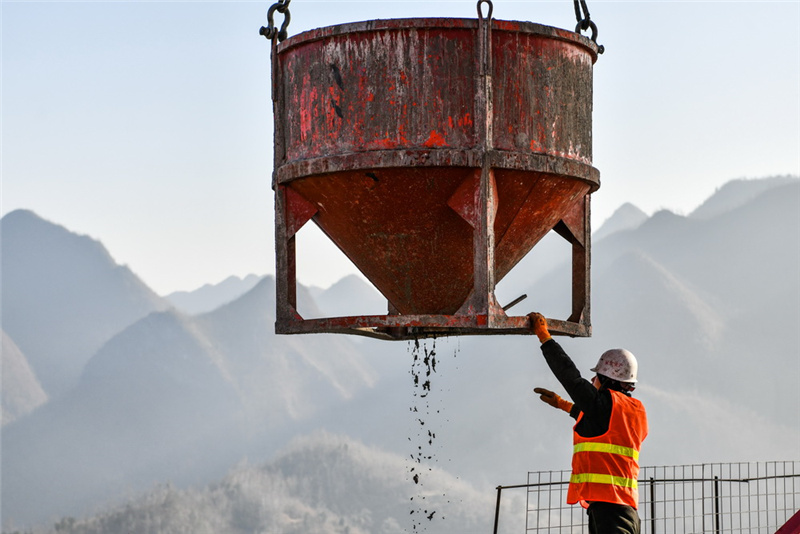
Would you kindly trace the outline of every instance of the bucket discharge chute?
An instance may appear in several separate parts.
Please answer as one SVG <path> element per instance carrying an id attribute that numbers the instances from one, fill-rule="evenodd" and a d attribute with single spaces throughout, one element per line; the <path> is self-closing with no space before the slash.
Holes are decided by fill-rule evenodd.
<path id="1" fill-rule="evenodd" d="M 528 333 L 526 316 L 508 316 L 494 298 L 495 285 L 553 228 L 573 245 L 571 316 L 565 320 L 547 319 L 553 333 L 589 337 L 590 194 L 599 187 L 599 173 L 592 165 L 592 71 L 599 47 L 591 40 L 573 32 L 531 23 L 495 20 L 480 15 L 478 19 L 405 19 L 375 20 L 315 29 L 281 41 L 272 38 L 272 63 L 274 115 L 277 315 L 277 333 L 339 332 L 394 339 L 449 335 Z M 296 308 L 295 233 L 312 220 L 388 300 L 386 315 L 303 319 Z"/>

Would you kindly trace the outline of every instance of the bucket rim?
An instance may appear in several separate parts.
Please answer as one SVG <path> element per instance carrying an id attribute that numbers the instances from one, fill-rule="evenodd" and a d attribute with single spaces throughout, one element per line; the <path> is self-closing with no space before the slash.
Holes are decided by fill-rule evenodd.
<path id="1" fill-rule="evenodd" d="M 307 30 L 286 39 L 278 44 L 277 49 L 278 55 L 290 49 L 304 44 L 350 34 L 419 29 L 431 30 L 436 29 L 455 29 L 478 30 L 479 19 L 435 17 L 433 18 L 405 18 L 377 19 L 344 23 Z M 571 42 L 586 49 L 591 54 L 593 63 L 597 59 L 598 45 L 589 38 L 573 31 L 528 21 L 491 19 L 491 31 L 530 34 L 561 41 Z"/>

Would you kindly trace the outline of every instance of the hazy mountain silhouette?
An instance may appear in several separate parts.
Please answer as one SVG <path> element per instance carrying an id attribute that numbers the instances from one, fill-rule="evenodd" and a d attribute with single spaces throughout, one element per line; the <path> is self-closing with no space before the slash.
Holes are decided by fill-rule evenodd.
<path id="1" fill-rule="evenodd" d="M 285 534 L 321 534 L 331 532 L 398 534 L 412 530 L 415 524 L 423 532 L 478 532 L 495 506 L 491 494 L 481 494 L 443 471 L 431 472 L 426 482 L 428 497 L 414 517 L 409 512 L 414 485 L 406 482 L 410 462 L 401 457 L 381 451 L 345 437 L 317 433 L 294 441 L 271 462 L 261 465 L 241 465 L 221 480 L 203 488 L 181 490 L 169 485 L 162 485 L 131 502 L 84 521 L 60 521 L 58 532 L 70 534 L 101 534 L 113 532 L 190 532 L 198 534 L 270 532 Z"/>
<path id="2" fill-rule="evenodd" d="M 2 330 L 2 345 L 0 349 L 2 356 L 2 423 L 2 426 L 16 419 L 26 415 L 47 401 L 47 396 L 29 365 L 24 355 L 10 337 Z"/>
<path id="3" fill-rule="evenodd" d="M 52 397 L 65 392 L 74 384 L 87 361 L 102 344 L 121 330 L 154 310 L 164 309 L 168 306 L 126 267 L 117 265 L 102 245 L 89 237 L 77 235 L 26 210 L 16 210 L 2 218 L 2 307 L 3 327 L 23 352 L 45 391 Z"/>
<path id="4" fill-rule="evenodd" d="M 142 491 L 161 479 L 186 484 L 221 476 L 228 468 L 247 454 L 264 455 L 291 437 L 290 424 L 307 419 L 320 410 L 340 405 L 376 380 L 375 372 L 363 361 L 348 338 L 274 336 L 274 280 L 269 276 L 239 299 L 208 314 L 192 317 L 173 311 L 152 313 L 112 338 L 89 361 L 77 387 L 4 430 L 2 459 L 3 515 L 22 522 L 39 521 L 50 516 L 82 510 L 123 491 Z"/>
<path id="5" fill-rule="evenodd" d="M 192 318 L 176 312 L 153 313 L 112 337 L 92 358 L 76 388 L 3 428 L 3 518 L 21 525 L 87 512 L 91 506 L 169 480 L 181 487 L 217 478 L 245 455 L 256 461 L 274 458 L 269 467 L 239 470 L 206 491 L 161 489 L 136 502 L 158 503 L 161 497 L 213 509 L 214 492 L 237 479 L 229 506 L 240 506 L 248 528 L 273 515 L 251 502 L 253 486 L 290 518 L 302 512 L 317 532 L 333 532 L 330 520 L 349 527 L 367 519 L 346 506 L 392 507 L 401 488 L 420 489 L 407 475 L 400 481 L 391 460 L 358 464 L 359 456 L 376 457 L 343 438 L 314 438 L 276 458 L 291 437 L 324 429 L 405 458 L 420 458 L 419 469 L 433 478 L 452 476 L 491 496 L 496 485 L 522 483 L 527 470 L 565 469 L 569 466 L 572 419 L 540 402 L 531 389 L 540 385 L 564 393 L 546 366 L 533 336 L 473 337 L 395 343 L 328 335 L 274 336 L 274 280 L 267 277 L 241 298 Z M 646 404 L 652 428 L 641 457 L 645 465 L 681 463 L 790 459 L 796 456 L 800 425 L 797 417 L 800 333 L 800 180 L 777 181 L 741 202 L 707 201 L 725 207 L 709 217 L 684 217 L 663 210 L 638 223 L 635 209 L 617 212 L 625 223 L 593 243 L 592 339 L 559 339 L 586 377 L 602 351 L 619 345 L 631 349 L 640 360 L 640 385 L 634 394 Z M 537 310 L 559 319 L 569 315 L 569 265 L 556 262 L 534 278 L 521 275 L 508 292 L 529 295 L 514 314 Z M 424 357 L 436 357 L 428 391 L 413 383 Z M 307 290 L 298 287 L 299 308 L 310 315 L 323 313 Z M 373 532 L 393 532 L 394 523 L 371 523 Z M 356 303 L 363 297 L 358 287 L 342 292 Z M 481 510 L 483 527 L 489 528 L 492 514 Z M 343 483 L 355 488 L 349 501 Z M 177 521 L 178 508 L 163 521 Z"/>
<path id="6" fill-rule="evenodd" d="M 571 245 L 554 231 L 550 231 L 497 285 L 496 294 L 502 306 L 520 296 L 521 290 L 529 287 L 537 281 L 555 269 L 561 268 L 565 262 L 571 261 L 572 250 Z M 592 239 L 596 242 L 613 233 L 635 229 L 647 219 L 647 215 L 638 208 L 629 203 L 625 203 L 612 214 L 592 235 Z M 517 313 L 517 308 L 508 313 Z M 524 302 L 520 307 L 525 306 Z"/>
<path id="7" fill-rule="evenodd" d="M 251 274 L 243 278 L 231 276 L 217 284 L 206 284 L 192 291 L 179 291 L 168 294 L 164 298 L 177 308 L 187 314 L 194 315 L 211 311 L 224 304 L 231 302 L 251 289 L 258 283 L 261 277 Z"/>
<path id="8" fill-rule="evenodd" d="M 593 241 L 599 241 L 612 234 L 620 231 L 633 230 L 637 228 L 649 218 L 642 210 L 630 203 L 625 203 L 616 210 L 609 219 L 604 222 L 599 229 L 593 232 L 592 237 Z"/>
<path id="9" fill-rule="evenodd" d="M 111 339 L 89 362 L 78 386 L 30 415 L 4 428 L 2 464 L 3 515 L 21 521 L 40 520 L 77 509 L 84 509 L 112 494 L 149 486 L 164 477 L 185 482 L 188 472 L 195 468 L 198 475 L 216 471 L 220 447 L 231 446 L 231 442 L 220 443 L 220 434 L 227 434 L 236 442 L 243 412 L 236 389 L 226 371 L 224 359 L 187 318 L 174 312 L 153 313 Z"/>
<path id="10" fill-rule="evenodd" d="M 689 215 L 693 218 L 708 219 L 739 207 L 751 200 L 762 193 L 777 186 L 795 183 L 798 177 L 786 176 L 776 176 L 762 179 L 742 179 L 732 180 L 726 183 Z"/>
<path id="11" fill-rule="evenodd" d="M 356 275 L 347 275 L 327 289 L 313 288 L 312 294 L 314 301 L 319 309 L 320 316 L 331 317 L 358 315 L 378 315 L 387 313 L 387 303 L 385 298 L 371 285 Z M 307 318 L 313 318 L 314 314 L 306 314 L 301 308 L 300 313 Z"/>
<path id="12" fill-rule="evenodd" d="M 198 317 L 196 322 L 215 342 L 220 351 L 227 355 L 227 362 L 238 387 L 250 410 L 261 418 L 260 424 L 273 425 L 282 422 L 307 418 L 322 408 L 352 397 L 356 391 L 374 384 L 377 377 L 350 338 L 343 336 L 278 336 L 274 335 L 275 309 L 275 283 L 273 277 L 268 276 L 241 298 L 210 313 Z M 311 299 L 302 287 L 298 291 L 298 304 L 303 305 Z"/>

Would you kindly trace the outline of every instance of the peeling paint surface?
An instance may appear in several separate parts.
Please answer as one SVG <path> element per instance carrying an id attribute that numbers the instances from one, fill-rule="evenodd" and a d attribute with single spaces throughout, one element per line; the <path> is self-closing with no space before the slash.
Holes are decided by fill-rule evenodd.
<path id="1" fill-rule="evenodd" d="M 293 254 L 292 234 L 310 217 L 387 298 L 389 309 L 402 316 L 439 317 L 430 327 L 519 329 L 519 321 L 510 321 L 494 302 L 494 287 L 552 228 L 560 228 L 572 242 L 588 247 L 588 197 L 599 185 L 599 173 L 591 165 L 592 71 L 597 52 L 590 40 L 563 30 L 523 22 L 493 21 L 491 28 L 471 19 L 393 19 L 322 28 L 293 37 L 274 47 L 274 101 L 276 132 L 275 183 L 279 256 Z M 584 254 L 577 280 L 585 286 L 583 308 L 573 294 L 573 319 L 582 323 L 571 331 L 588 331 L 588 254 Z M 349 328 L 395 327 L 397 320 L 349 318 Z M 278 278 L 291 278 L 293 262 L 288 256 L 278 261 Z M 287 309 L 282 315 L 289 322 L 299 320 L 296 311 Z M 442 319 L 465 313 L 475 314 L 469 319 Z M 291 202 L 277 202 L 281 190 Z"/>

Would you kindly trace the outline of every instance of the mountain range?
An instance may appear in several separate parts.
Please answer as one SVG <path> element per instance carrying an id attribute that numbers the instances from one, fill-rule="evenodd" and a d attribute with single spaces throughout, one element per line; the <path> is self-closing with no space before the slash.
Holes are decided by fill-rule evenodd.
<path id="1" fill-rule="evenodd" d="M 294 532 L 287 525 L 313 525 L 306 532 L 333 532 L 346 525 L 353 532 L 393 532 L 418 527 L 428 532 L 485 531 L 490 527 L 494 486 L 524 482 L 525 471 L 568 468 L 571 421 L 540 402 L 531 389 L 540 385 L 562 393 L 530 336 L 427 339 L 417 345 L 329 335 L 275 336 L 273 277 L 227 280 L 224 291 L 209 286 L 195 294 L 156 296 L 126 267 L 117 265 L 99 242 L 75 234 L 28 211 L 16 211 L 2 218 L 3 355 L 2 513 L 4 530 L 59 524 L 62 532 L 110 532 L 103 522 L 167 514 L 156 502 L 206 503 L 208 525 L 245 518 L 239 531 L 229 525 L 216 531 Z M 604 349 L 624 345 L 640 358 L 640 384 L 635 393 L 646 404 L 652 428 L 641 457 L 644 465 L 798 458 L 800 425 L 800 183 L 796 177 L 728 182 L 688 217 L 662 210 L 649 217 L 632 205 L 623 205 L 593 236 L 592 339 L 558 339 L 583 371 L 590 368 Z M 513 312 L 541 311 L 551 317 L 566 316 L 569 290 L 568 248 L 556 237 L 538 245 L 526 259 L 497 287 L 509 295 L 529 295 Z M 361 277 L 351 276 L 326 289 L 299 287 L 299 307 L 309 316 L 382 312 L 383 300 Z M 437 359 L 426 392 L 413 383 L 424 355 Z M 434 509 L 413 508 L 439 491 L 454 498 L 435 501 Z M 215 509 L 210 503 L 234 492 L 241 497 Z M 224 520 L 222 510 L 244 505 L 248 510 Z M 426 509 L 437 519 L 415 523 Z"/>
<path id="2" fill-rule="evenodd" d="M 117 265 L 102 244 L 87 236 L 73 234 L 62 226 L 45 221 L 30 211 L 18 210 L 3 216 L 0 232 L 2 247 L 2 327 L 24 354 L 31 368 L 47 394 L 53 396 L 66 392 L 75 385 L 86 363 L 103 344 L 124 329 L 154 311 L 167 308 L 166 304 L 126 267 Z"/>
<path id="3" fill-rule="evenodd" d="M 217 284 L 207 284 L 193 291 L 178 291 L 168 294 L 164 298 L 175 307 L 186 313 L 194 315 L 211 311 L 222 305 L 233 301 L 254 287 L 261 278 L 253 273 L 243 278 L 231 276 Z"/>

